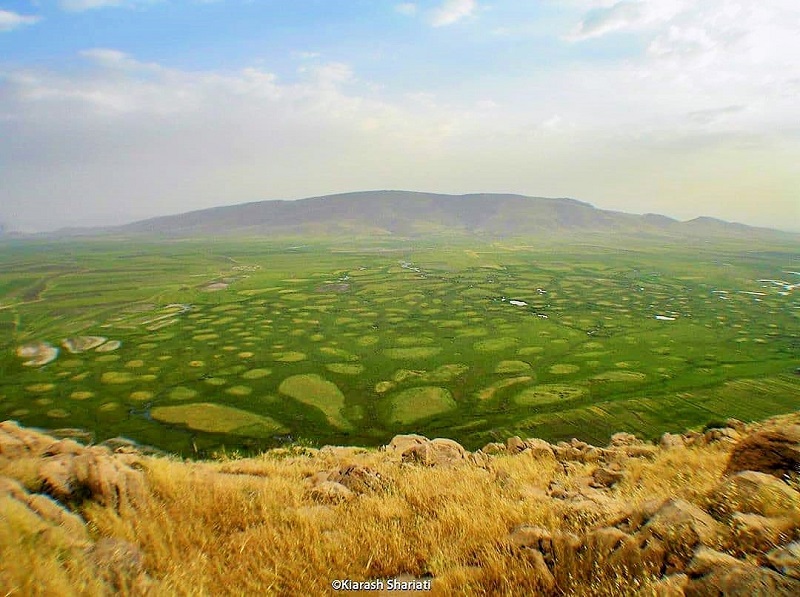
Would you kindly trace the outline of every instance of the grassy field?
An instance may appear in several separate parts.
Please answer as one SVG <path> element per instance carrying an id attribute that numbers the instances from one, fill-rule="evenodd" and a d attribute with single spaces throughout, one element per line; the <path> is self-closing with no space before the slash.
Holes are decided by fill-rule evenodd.
<path id="1" fill-rule="evenodd" d="M 99 439 L 121 435 L 177 453 L 203 455 L 222 449 L 256 451 L 284 442 L 378 445 L 397 433 L 410 431 L 453 438 L 472 448 L 517 434 L 555 440 L 575 437 L 601 444 L 615 431 L 628 430 L 646 437 L 735 417 L 750 420 L 796 409 L 800 401 L 800 300 L 800 258 L 797 245 L 749 246 L 704 243 L 694 247 L 629 242 L 623 250 L 601 239 L 557 244 L 369 241 L 314 244 L 259 240 L 177 241 L 19 241 L 0 244 L 0 419 L 12 418 L 32 427 L 88 429 Z"/>

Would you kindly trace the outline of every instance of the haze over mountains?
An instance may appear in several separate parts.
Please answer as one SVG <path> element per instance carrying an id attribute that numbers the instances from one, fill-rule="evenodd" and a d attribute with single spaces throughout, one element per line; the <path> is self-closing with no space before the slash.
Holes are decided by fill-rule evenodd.
<path id="1" fill-rule="evenodd" d="M 265 201 L 213 208 L 144 220 L 117 227 L 61 231 L 69 234 L 103 233 L 192 237 L 197 236 L 303 236 L 320 237 L 343 236 L 416 237 L 436 235 L 471 236 L 498 238 L 566 235 L 573 233 L 612 233 L 636 236 L 660 235 L 698 237 L 720 236 L 797 237 L 794 234 L 730 223 L 712 218 L 702 217 L 683 222 L 658 214 L 638 215 L 600 209 L 575 199 L 531 197 L 511 194 L 482 194 L 451 195 L 403 191 L 367 191 L 316 197 L 292 201 Z"/>

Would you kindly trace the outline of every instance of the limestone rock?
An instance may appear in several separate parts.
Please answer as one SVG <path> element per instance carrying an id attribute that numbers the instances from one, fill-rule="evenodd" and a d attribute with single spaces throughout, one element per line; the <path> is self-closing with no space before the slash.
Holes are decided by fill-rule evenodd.
<path id="1" fill-rule="evenodd" d="M 745 553 L 759 553 L 768 551 L 773 548 L 781 545 L 790 539 L 794 524 L 790 518 L 772 518 L 750 513 L 734 512 L 731 521 L 736 547 Z"/>
<path id="2" fill-rule="evenodd" d="M 98 573 L 99 578 L 116 591 L 127 594 L 142 594 L 148 592 L 144 589 L 150 584 L 144 568 L 144 558 L 138 547 L 131 543 L 123 540 L 111 538 L 102 538 L 88 550 L 88 554 Z"/>
<path id="3" fill-rule="evenodd" d="M 619 432 L 612 435 L 610 439 L 610 445 L 616 447 L 628 446 L 632 446 L 642 444 L 642 441 L 638 439 L 635 435 L 625 432 Z"/>
<path id="4" fill-rule="evenodd" d="M 340 483 L 331 481 L 323 481 L 314 485 L 309 492 L 310 497 L 316 501 L 324 503 L 338 503 L 351 500 L 355 497 L 355 493 Z"/>
<path id="5" fill-rule="evenodd" d="M 683 437 L 680 435 L 668 433 L 664 433 L 660 440 L 660 447 L 665 450 L 677 448 L 682 448 L 686 445 Z"/>
<path id="6" fill-rule="evenodd" d="M 744 471 L 735 474 L 725 480 L 712 492 L 711 499 L 714 505 L 714 509 L 721 514 L 730 514 L 734 511 L 757 514 L 769 517 L 790 516 L 800 510 L 800 494 L 785 483 L 768 474 L 754 471 Z"/>
<path id="7" fill-rule="evenodd" d="M 397 455 L 401 455 L 410 448 L 417 445 L 425 445 L 429 440 L 423 436 L 415 434 L 407 434 L 405 435 L 397 435 L 393 437 L 388 446 L 385 446 L 385 450 L 390 453 Z"/>
<path id="8" fill-rule="evenodd" d="M 85 448 L 70 440 L 63 440 L 52 445 L 38 467 L 38 476 L 45 491 L 60 501 L 67 503 L 90 498 L 102 505 L 117 508 L 144 502 L 147 490 L 142 473 L 114 457 L 105 449 L 97 447 Z"/>
<path id="9" fill-rule="evenodd" d="M 766 597 L 800 595 L 800 582 L 790 577 L 784 576 L 768 568 L 756 566 L 710 549 L 699 549 L 686 569 L 690 580 L 685 589 L 685 596 L 733 596 L 748 597 L 761 596 Z"/>
<path id="10" fill-rule="evenodd" d="M 481 450 L 484 454 L 491 455 L 502 454 L 506 452 L 506 445 L 498 442 L 490 442 L 484 446 Z"/>
<path id="11" fill-rule="evenodd" d="M 352 492 L 358 494 L 382 490 L 386 488 L 387 483 L 378 472 L 368 467 L 357 465 L 347 465 L 329 473 L 326 480 L 341 484 Z"/>
<path id="12" fill-rule="evenodd" d="M 686 574 L 679 573 L 665 577 L 651 585 L 654 597 L 683 597 L 685 594 L 685 590 L 690 580 Z"/>
<path id="13" fill-rule="evenodd" d="M 414 437 L 413 441 L 400 442 L 394 452 L 399 454 L 402 461 L 423 464 L 429 466 L 436 466 L 449 465 L 467 462 L 468 452 L 459 444 L 453 440 L 440 438 L 429 440 L 420 436 L 405 436 Z"/>
<path id="14" fill-rule="evenodd" d="M 37 456 L 49 445 L 53 443 L 53 439 L 46 435 L 37 431 L 20 427 L 16 422 L 11 420 L 0 422 L 0 457 L 15 459 L 30 456 Z"/>
<path id="15" fill-rule="evenodd" d="M 592 487 L 603 487 L 608 488 L 613 486 L 624 478 L 623 472 L 613 467 L 598 467 L 592 474 Z"/>
<path id="16" fill-rule="evenodd" d="M 769 552 L 764 559 L 766 564 L 782 574 L 790 577 L 794 579 L 800 580 L 800 541 L 796 541 L 781 548 L 777 548 Z"/>
<path id="17" fill-rule="evenodd" d="M 800 425 L 791 425 L 777 429 L 760 431 L 747 436 L 736 445 L 731 454 L 726 470 L 726 474 L 732 474 L 742 471 L 756 471 L 766 473 L 782 479 L 791 474 L 800 474 Z"/>

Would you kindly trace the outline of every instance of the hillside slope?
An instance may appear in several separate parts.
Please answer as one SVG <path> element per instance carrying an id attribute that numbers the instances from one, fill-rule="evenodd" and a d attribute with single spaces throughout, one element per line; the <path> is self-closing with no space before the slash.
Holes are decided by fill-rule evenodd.
<path id="1" fill-rule="evenodd" d="M 800 412 L 756 424 L 729 421 L 726 428 L 663 437 L 660 446 L 645 443 L 626 433 L 616 434 L 608 447 L 598 448 L 576 441 L 556 445 L 516 437 L 470 454 L 453 441 L 399 435 L 381 451 L 337 447 L 280 449 L 255 458 L 194 462 L 145 455 L 126 443 L 88 447 L 5 422 L 0 425 L 0 587 L 6 594 L 214 594 L 333 595 L 336 580 L 364 581 L 390 595 L 392 586 L 427 590 L 436 595 L 508 594 L 569 595 L 800 595 Z"/>
<path id="2" fill-rule="evenodd" d="M 657 214 L 637 215 L 598 209 L 587 203 L 571 199 L 540 198 L 509 194 L 483 194 L 449 195 L 401 191 L 369 191 L 317 197 L 294 201 L 266 201 L 214 208 L 146 220 L 105 230 L 106 233 L 190 236 L 260 235 L 283 236 L 301 235 L 319 237 L 350 235 L 363 236 L 410 237 L 432 235 L 463 235 L 495 238 L 510 237 L 555 236 L 569 234 L 604 233 L 701 237 L 792 237 L 787 233 L 728 223 L 710 218 L 698 218 L 689 222 L 681 222 Z"/>

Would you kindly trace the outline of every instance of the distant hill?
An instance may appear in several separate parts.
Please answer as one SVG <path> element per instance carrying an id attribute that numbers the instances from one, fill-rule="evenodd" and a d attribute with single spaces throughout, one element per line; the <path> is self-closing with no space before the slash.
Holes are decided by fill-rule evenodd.
<path id="1" fill-rule="evenodd" d="M 511 194 L 476 194 L 454 195 L 401 191 L 368 191 L 317 197 L 292 201 L 265 201 L 193 211 L 177 215 L 153 218 L 118 227 L 106 228 L 101 232 L 179 236 L 267 235 L 272 236 L 364 236 L 415 237 L 446 234 L 495 238 L 567 235 L 577 233 L 619 233 L 628 235 L 711 236 L 752 236 L 793 235 L 705 218 L 682 222 L 657 214 L 637 215 L 600 209 L 575 199 L 531 197 Z M 86 234 L 87 230 L 69 230 L 61 233 Z"/>

